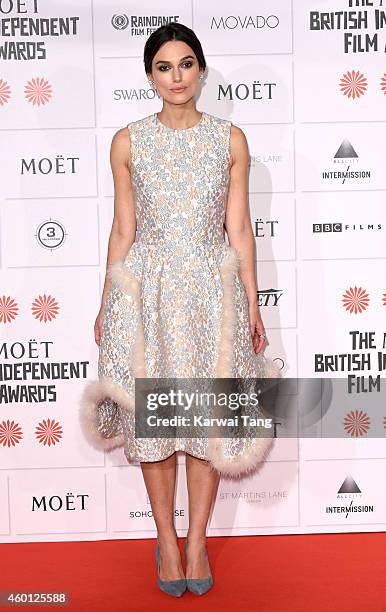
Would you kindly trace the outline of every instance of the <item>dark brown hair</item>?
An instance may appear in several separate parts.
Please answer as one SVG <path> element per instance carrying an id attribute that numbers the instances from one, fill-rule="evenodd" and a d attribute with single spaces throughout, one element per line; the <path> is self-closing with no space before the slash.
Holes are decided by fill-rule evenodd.
<path id="1" fill-rule="evenodd" d="M 204 71 L 206 67 L 206 62 L 200 41 L 199 40 L 193 30 L 181 23 L 177 23 L 173 22 L 159 27 L 150 35 L 145 44 L 144 51 L 144 58 L 145 72 L 149 75 L 152 71 L 152 61 L 159 49 L 164 43 L 172 40 L 176 40 L 184 42 L 193 50 L 197 58 L 200 68 Z"/>

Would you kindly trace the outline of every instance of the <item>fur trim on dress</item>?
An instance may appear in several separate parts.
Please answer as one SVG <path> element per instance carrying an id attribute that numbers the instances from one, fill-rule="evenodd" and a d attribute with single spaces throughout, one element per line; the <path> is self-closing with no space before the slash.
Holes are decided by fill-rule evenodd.
<path id="1" fill-rule="evenodd" d="M 123 293 L 131 295 L 134 299 L 136 309 L 138 318 L 138 322 L 133 351 L 132 356 L 132 366 L 135 378 L 146 378 L 145 347 L 145 343 L 142 314 L 141 293 L 141 283 L 129 269 L 124 264 L 124 260 L 121 259 L 108 267 L 107 274 L 113 284 L 120 288 Z"/>
<path id="2" fill-rule="evenodd" d="M 82 431 L 89 444 L 98 450 L 109 452 L 116 448 L 124 446 L 124 434 L 120 433 L 110 438 L 105 438 L 98 428 L 98 405 L 105 399 L 111 399 L 117 403 L 122 412 L 127 411 L 134 412 L 134 398 L 109 377 L 102 377 L 98 380 L 91 381 L 86 385 L 81 398 L 79 416 Z M 145 344 L 142 317 L 141 294 L 141 283 L 125 265 L 122 259 L 107 267 L 107 275 L 113 285 L 117 286 L 125 294 L 133 297 L 138 319 L 137 331 L 131 355 L 133 374 L 136 378 L 146 377 L 145 356 Z"/>
<path id="3" fill-rule="evenodd" d="M 109 452 L 116 448 L 123 446 L 124 442 L 124 437 L 122 432 L 111 438 L 104 438 L 98 428 L 98 406 L 104 399 L 110 399 L 118 404 L 122 411 L 133 411 L 134 407 L 133 403 L 129 396 L 123 389 L 108 378 L 101 378 L 100 380 L 92 381 L 87 384 L 82 393 L 80 401 L 79 420 L 81 429 L 85 438 L 91 446 L 98 450 Z"/>
<path id="4" fill-rule="evenodd" d="M 223 284 L 223 312 L 216 374 L 217 378 L 232 378 L 234 332 L 236 323 L 235 296 L 235 276 L 238 272 L 240 260 L 238 252 L 230 246 L 221 269 L 221 273 Z M 250 447 L 237 457 L 226 457 L 224 453 L 224 440 L 220 438 L 209 438 L 208 445 L 209 461 L 212 467 L 224 477 L 240 477 L 252 471 L 266 459 L 273 442 L 273 437 L 253 438 Z M 266 360 L 267 366 L 266 377 L 279 377 L 279 371 L 270 361 Z"/>

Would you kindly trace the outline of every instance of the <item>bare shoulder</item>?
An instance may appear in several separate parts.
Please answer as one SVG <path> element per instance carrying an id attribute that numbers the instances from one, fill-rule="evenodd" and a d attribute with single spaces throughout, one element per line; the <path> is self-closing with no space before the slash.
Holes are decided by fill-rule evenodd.
<path id="1" fill-rule="evenodd" d="M 239 160 L 242 161 L 248 159 L 249 155 L 247 138 L 243 130 L 239 127 L 231 123 L 231 132 L 230 139 L 231 141 L 230 145 L 231 151 L 232 163 Z"/>
<path id="2" fill-rule="evenodd" d="M 110 153 L 112 161 L 116 160 L 123 161 L 127 163 L 129 159 L 130 155 L 130 136 L 127 127 L 119 129 L 113 136 L 111 143 L 111 151 Z"/>

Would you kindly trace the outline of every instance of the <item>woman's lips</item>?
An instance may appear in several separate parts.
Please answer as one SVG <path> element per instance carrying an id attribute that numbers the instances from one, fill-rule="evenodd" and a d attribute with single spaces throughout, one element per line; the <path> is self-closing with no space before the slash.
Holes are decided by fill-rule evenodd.
<path id="1" fill-rule="evenodd" d="M 181 87 L 183 88 L 174 88 L 170 90 L 174 92 L 176 93 L 180 93 L 186 89 L 186 87 Z"/>

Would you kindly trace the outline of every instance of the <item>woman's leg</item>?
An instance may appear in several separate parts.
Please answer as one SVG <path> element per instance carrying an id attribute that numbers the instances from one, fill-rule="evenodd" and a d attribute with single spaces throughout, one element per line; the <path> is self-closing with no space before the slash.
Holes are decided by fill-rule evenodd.
<path id="1" fill-rule="evenodd" d="M 141 462 L 141 467 L 155 522 L 157 528 L 160 551 L 160 576 L 161 580 L 176 580 L 184 577 L 180 553 L 177 542 L 177 536 L 174 524 L 174 501 L 176 477 L 176 452 L 172 456 L 164 460 L 155 462 Z"/>
<path id="2" fill-rule="evenodd" d="M 218 472 L 211 469 L 207 461 L 194 457 L 186 452 L 186 470 L 189 501 L 189 527 L 187 537 L 187 548 L 186 555 L 187 559 L 186 572 L 186 578 L 207 578 L 209 574 L 209 567 L 205 555 L 207 525 L 210 513 L 217 489 L 220 478 Z"/>

